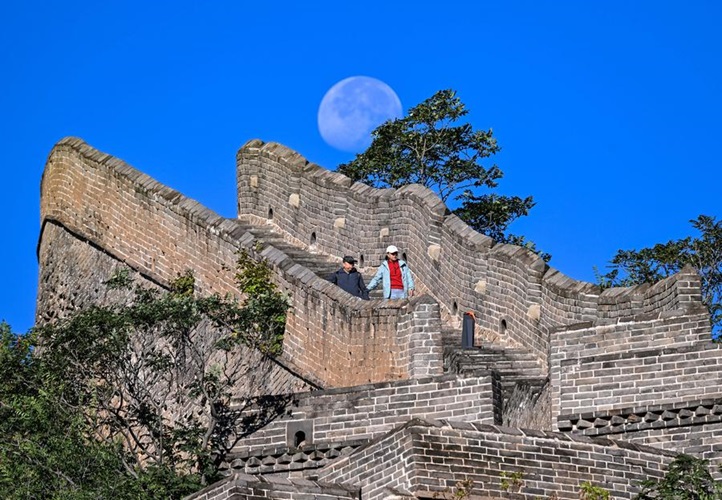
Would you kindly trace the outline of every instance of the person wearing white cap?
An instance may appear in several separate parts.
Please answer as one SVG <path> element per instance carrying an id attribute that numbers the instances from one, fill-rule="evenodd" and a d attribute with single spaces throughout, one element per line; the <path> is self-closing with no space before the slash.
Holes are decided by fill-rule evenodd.
<path id="1" fill-rule="evenodd" d="M 389 299 L 403 299 L 414 296 L 414 282 L 411 271 L 405 261 L 398 258 L 398 248 L 393 245 L 389 245 L 386 250 L 385 261 L 380 265 L 376 274 L 368 284 L 368 290 L 373 290 L 381 283 L 383 287 L 383 297 Z"/>

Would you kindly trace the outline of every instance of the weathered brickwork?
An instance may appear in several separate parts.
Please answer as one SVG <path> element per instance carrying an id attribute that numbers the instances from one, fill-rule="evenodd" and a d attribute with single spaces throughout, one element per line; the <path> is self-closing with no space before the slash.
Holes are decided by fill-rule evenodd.
<path id="1" fill-rule="evenodd" d="M 720 472 L 719 468 L 722 464 L 722 440 L 720 436 L 722 432 L 722 423 L 718 422 L 713 424 L 698 424 L 682 422 L 680 426 L 673 427 L 650 429 L 631 432 L 620 437 L 628 442 L 648 445 L 674 452 L 682 450 L 686 453 L 708 460 L 710 464 L 710 469 L 716 477 L 720 479 Z"/>
<path id="2" fill-rule="evenodd" d="M 239 213 L 270 219 L 286 232 L 312 249 L 332 255 L 356 255 L 367 266 L 378 266 L 388 244 L 396 244 L 405 255 L 421 289 L 430 293 L 454 316 L 468 310 L 475 311 L 480 328 L 502 333 L 546 361 L 549 347 L 548 331 L 559 326 L 600 319 L 624 317 L 642 312 L 657 312 L 682 309 L 698 300 L 698 288 L 692 283 L 672 279 L 661 285 L 603 290 L 591 284 L 575 281 L 546 266 L 539 257 L 522 248 L 505 245 L 493 245 L 490 239 L 472 231 L 448 211 L 438 197 L 428 190 L 419 186 L 380 190 L 356 183 L 343 176 L 307 162 L 302 156 L 280 145 L 253 140 L 239 150 L 237 157 L 238 197 Z M 339 219 L 345 220 L 342 229 L 336 224 Z"/>
<path id="3" fill-rule="evenodd" d="M 711 342 L 709 316 L 705 310 L 700 310 L 695 314 L 668 316 L 663 313 L 640 316 L 633 320 L 606 325 L 590 326 L 556 332 L 552 336 L 551 368 L 553 393 L 552 398 L 552 412 L 557 415 L 575 414 L 613 410 L 635 406 L 676 404 L 686 400 L 709 398 L 722 393 L 722 364 L 721 345 Z"/>
<path id="4" fill-rule="evenodd" d="M 229 473 L 244 471 L 264 475 L 259 478 L 237 475 L 198 494 L 194 498 L 329 498 L 405 496 L 431 497 L 465 479 L 474 481 L 475 494 L 496 498 L 510 495 L 500 488 L 502 472 L 523 474 L 523 485 L 515 498 L 578 497 L 579 484 L 587 480 L 611 490 L 615 498 L 632 498 L 640 480 L 660 476 L 675 452 L 687 452 L 721 463 L 722 449 L 722 348 L 710 341 L 709 317 L 701 302 L 699 276 L 690 268 L 655 285 L 606 289 L 570 279 L 524 248 L 497 244 L 467 227 L 430 191 L 417 185 L 377 191 L 313 164 L 281 145 L 250 141 L 237 154 L 239 219 L 226 219 L 78 139 L 64 139 L 51 152 L 42 181 L 38 322 L 49 321 L 89 304 L 119 298 L 103 284 L 116 269 L 126 269 L 149 286 L 166 287 L 182 270 L 194 269 L 200 292 L 239 295 L 234 281 L 236 253 L 241 247 L 272 264 L 276 283 L 291 299 L 282 356 L 274 360 L 249 349 L 238 354 L 248 361 L 249 377 L 237 391 L 239 405 L 248 403 L 250 396 L 273 395 L 288 402 L 287 411 L 243 439 L 226 464 Z M 419 292 L 411 301 L 358 300 L 314 273 L 312 261 L 335 262 L 342 255 L 354 255 L 367 276 L 379 265 L 387 245 L 397 244 L 413 271 Z M 461 351 L 457 321 L 466 310 L 476 314 L 477 349 Z M 525 430 L 495 427 L 503 419 Z M 298 475 L 336 484 L 304 482 Z"/>
<path id="5" fill-rule="evenodd" d="M 605 411 L 572 415 L 560 415 L 558 426 L 560 430 L 581 433 L 588 436 L 601 436 L 624 439 L 630 442 L 650 445 L 668 450 L 682 450 L 686 453 L 710 460 L 714 471 L 722 461 L 722 397 L 701 400 L 687 400 L 674 404 L 641 406 L 617 409 L 612 412 Z"/>
<path id="6" fill-rule="evenodd" d="M 488 373 L 481 376 L 465 376 L 447 375 L 356 387 L 347 389 L 334 389 L 301 394 L 296 394 L 286 413 L 262 429 L 243 439 L 238 447 L 249 453 L 271 448 L 294 446 L 293 440 L 296 430 L 303 430 L 306 444 L 340 442 L 348 439 L 361 440 L 374 439 L 412 418 L 424 416 L 431 418 L 479 422 L 493 424 L 498 410 L 494 408 L 493 376 Z"/>
<path id="7" fill-rule="evenodd" d="M 357 488 L 322 483 L 301 479 L 287 479 L 275 477 L 252 476 L 240 473 L 236 473 L 232 476 L 212 485 L 193 496 L 194 500 L 240 500 L 251 499 L 255 500 L 275 498 L 289 500 L 307 500 L 311 498 L 315 500 L 351 500 L 358 499 L 359 493 Z"/>
<path id="8" fill-rule="evenodd" d="M 441 332 L 442 327 L 438 302 L 428 296 L 424 296 L 412 300 L 405 314 L 401 316 L 397 325 L 397 336 L 399 344 L 402 348 L 398 358 L 399 368 L 408 367 L 408 377 L 417 378 L 434 375 L 440 375 L 443 371 L 443 346 Z"/>
<path id="9" fill-rule="evenodd" d="M 233 277 L 238 246 L 231 238 L 216 237 L 222 232 L 231 235 L 237 226 L 202 207 L 197 203 L 162 185 L 119 160 L 94 150 L 78 139 L 65 139 L 53 149 L 46 165 L 41 188 L 41 215 L 43 223 L 52 221 L 98 247 L 158 283 L 167 283 L 189 267 L 194 270 L 199 287 L 208 292 L 238 294 Z M 41 233 L 41 245 L 45 237 Z"/>
<path id="10" fill-rule="evenodd" d="M 38 249 L 40 261 L 44 263 L 39 280 L 38 303 L 43 305 L 38 311 L 39 322 L 51 321 L 62 314 L 81 309 L 93 304 L 116 303 L 127 297 L 127 292 L 109 289 L 104 283 L 118 270 L 134 271 L 121 262 L 86 241 L 81 240 L 54 222 L 46 222 L 43 232 L 44 236 Z M 239 346 L 237 355 L 244 361 L 241 367 L 248 374 L 235 389 L 236 394 L 248 397 L 314 390 L 317 386 L 298 375 L 297 371 L 263 355 L 257 350 Z M 136 272 L 133 277 L 136 282 L 148 287 L 160 286 Z"/>
<path id="11" fill-rule="evenodd" d="M 41 212 L 44 227 L 50 222 L 63 227 L 80 239 L 88 242 L 156 283 L 167 284 L 179 273 L 189 268 L 194 270 L 199 288 L 205 293 L 238 294 L 234 281 L 236 253 L 239 248 L 254 249 L 256 239 L 237 221 L 225 219 L 176 192 L 162 185 L 119 160 L 94 150 L 78 139 L 66 139 L 56 145 L 48 160 L 42 183 Z M 400 315 L 406 314 L 406 304 L 367 302 L 357 300 L 290 260 L 285 254 L 268 245 L 260 254 L 275 266 L 280 287 L 289 293 L 293 306 L 289 313 L 284 353 L 288 365 L 294 365 L 325 386 L 344 386 L 407 377 L 409 367 L 400 365 L 399 359 L 407 347 L 398 344 L 396 334 Z M 61 304 L 46 304 L 39 309 L 57 309 Z M 46 240 L 44 232 L 40 238 L 42 246 Z"/>
<path id="12" fill-rule="evenodd" d="M 380 439 L 325 467 L 318 472 L 319 480 L 344 484 L 360 485 L 363 500 L 381 499 L 387 496 L 386 487 L 392 487 L 403 494 L 428 497 L 454 489 L 458 481 L 473 481 L 472 494 L 485 494 L 493 498 L 539 499 L 555 494 L 560 499 L 578 499 L 582 482 L 590 482 L 609 491 L 615 499 L 632 499 L 639 490 L 638 485 L 641 480 L 662 477 L 664 467 L 675 455 L 657 449 L 628 443 L 548 432 L 509 429 L 475 423 L 441 422 L 414 420 Z M 506 492 L 502 486 L 503 474 L 521 473 L 520 484 Z"/>

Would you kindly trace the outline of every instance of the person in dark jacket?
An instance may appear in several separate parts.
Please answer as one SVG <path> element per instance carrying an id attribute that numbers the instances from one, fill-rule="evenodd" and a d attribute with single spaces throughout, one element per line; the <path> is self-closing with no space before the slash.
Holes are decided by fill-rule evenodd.
<path id="1" fill-rule="evenodd" d="M 337 285 L 351 295 L 367 300 L 369 299 L 368 291 L 365 284 L 363 277 L 355 268 L 356 260 L 350 256 L 344 256 L 342 260 L 342 268 L 328 277 L 329 281 Z"/>

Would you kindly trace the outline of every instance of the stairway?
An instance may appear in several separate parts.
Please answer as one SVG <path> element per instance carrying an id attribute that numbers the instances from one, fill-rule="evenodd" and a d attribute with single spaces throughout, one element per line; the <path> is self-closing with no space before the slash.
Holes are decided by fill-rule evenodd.
<path id="1" fill-rule="evenodd" d="M 294 262 L 307 268 L 320 277 L 324 279 L 341 267 L 341 257 L 335 258 L 330 257 L 323 254 L 312 253 L 304 248 L 294 245 L 285 240 L 282 235 L 271 227 L 256 226 L 244 221 L 240 220 L 238 222 L 246 231 L 251 233 L 264 247 L 269 245 L 274 247 L 285 254 Z"/>
<path id="2" fill-rule="evenodd" d="M 461 330 L 446 328 L 442 332 L 442 336 L 444 348 L 444 371 L 450 373 L 467 373 L 484 370 L 490 370 L 497 374 L 500 380 L 502 404 L 503 408 L 502 413 L 507 416 L 510 412 L 509 402 L 519 399 L 518 393 L 529 393 L 533 399 L 539 395 L 547 382 L 547 377 L 538 359 L 529 351 L 519 348 L 513 348 L 484 341 L 480 347 L 466 348 L 461 348 Z"/>

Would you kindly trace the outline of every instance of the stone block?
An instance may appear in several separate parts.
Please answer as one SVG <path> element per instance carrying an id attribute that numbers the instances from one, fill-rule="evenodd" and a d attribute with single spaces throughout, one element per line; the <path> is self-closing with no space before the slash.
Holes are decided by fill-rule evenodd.
<path id="1" fill-rule="evenodd" d="M 289 197 L 289 198 L 288 202 L 291 207 L 295 208 L 299 208 L 300 204 L 300 195 L 297 193 L 292 193 Z"/>

